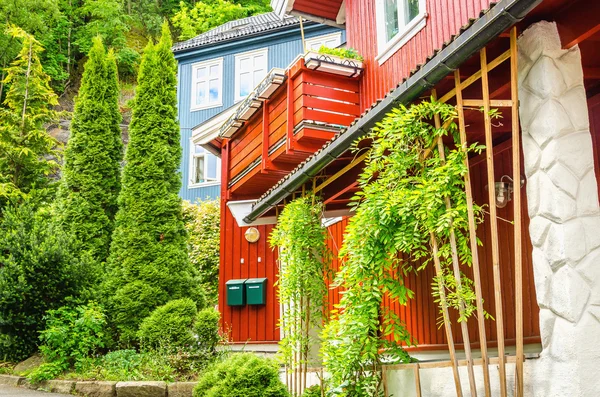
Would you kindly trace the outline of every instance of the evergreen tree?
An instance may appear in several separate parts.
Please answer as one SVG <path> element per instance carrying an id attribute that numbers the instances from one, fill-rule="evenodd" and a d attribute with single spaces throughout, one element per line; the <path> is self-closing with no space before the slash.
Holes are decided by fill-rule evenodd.
<path id="1" fill-rule="evenodd" d="M 179 127 L 176 118 L 176 63 L 170 48 L 172 43 L 168 26 L 164 23 L 160 41 L 155 45 L 149 43 L 145 50 L 140 67 L 130 129 L 130 139 L 126 154 L 126 164 L 123 172 L 122 187 L 118 201 L 119 205 L 108 264 L 108 277 L 104 284 L 109 314 L 115 327 L 121 345 L 136 344 L 136 333 L 141 322 L 152 310 L 172 299 L 191 297 L 196 299 L 194 288 L 194 271 L 188 260 L 186 249 L 186 234 L 182 217 L 181 200 L 178 196 L 181 181 L 177 170 L 181 159 Z"/>
<path id="2" fill-rule="evenodd" d="M 10 27 L 10 33 L 14 38 L 23 40 L 20 53 L 7 70 L 3 83 L 9 87 L 4 103 L 4 107 L 0 107 L 0 209 L 5 206 L 7 199 L 28 196 L 35 189 L 44 189 L 50 184 L 49 175 L 58 170 L 58 164 L 50 157 L 56 154 L 53 149 L 57 143 L 47 132 L 43 125 L 56 118 L 56 113 L 51 107 L 58 104 L 57 96 L 49 86 L 50 77 L 43 71 L 39 55 L 44 49 L 35 38 L 18 27 Z"/>
<path id="3" fill-rule="evenodd" d="M 115 215 L 117 211 L 117 198 L 120 188 L 120 166 L 123 148 L 120 128 L 121 116 L 119 112 L 118 99 L 119 92 L 116 62 L 112 52 L 106 52 L 99 36 L 94 40 L 84 72 L 71 126 L 71 134 L 65 154 L 65 161 L 61 191 L 61 216 L 67 230 L 71 232 L 82 245 L 82 249 L 89 252 L 95 259 L 101 262 L 107 259 Z"/>

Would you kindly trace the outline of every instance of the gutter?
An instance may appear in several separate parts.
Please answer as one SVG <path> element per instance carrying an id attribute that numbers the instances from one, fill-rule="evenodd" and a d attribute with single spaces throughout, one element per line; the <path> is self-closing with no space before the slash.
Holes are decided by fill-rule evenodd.
<path id="1" fill-rule="evenodd" d="M 501 33 L 523 19 L 538 4 L 543 0 L 501 0 L 425 64 L 420 69 L 387 95 L 384 99 L 366 113 L 353 124 L 342 134 L 310 158 L 296 170 L 284 177 L 282 181 L 266 195 L 254 204 L 251 211 L 243 220 L 247 223 L 251 223 L 298 189 L 305 183 L 349 149 L 354 141 L 366 135 L 369 130 L 389 112 L 400 104 L 407 104 L 419 97 L 422 93 L 431 88 Z"/>

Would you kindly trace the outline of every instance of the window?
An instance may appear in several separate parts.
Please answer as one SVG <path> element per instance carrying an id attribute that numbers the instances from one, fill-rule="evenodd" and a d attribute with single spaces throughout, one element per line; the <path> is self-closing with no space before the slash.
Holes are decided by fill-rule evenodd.
<path id="1" fill-rule="evenodd" d="M 220 159 L 206 151 L 206 150 L 199 145 L 192 143 L 192 149 L 190 167 L 190 182 L 189 187 L 195 187 L 199 185 L 219 182 L 220 178 Z"/>
<path id="2" fill-rule="evenodd" d="M 268 66 L 267 59 L 267 49 L 263 49 L 241 54 L 235 56 L 235 100 L 238 101 L 243 99 L 249 95 L 250 93 L 266 75 Z"/>
<path id="3" fill-rule="evenodd" d="M 376 0 L 377 25 L 378 31 L 378 50 L 379 54 L 376 58 L 381 65 L 384 62 L 426 25 L 426 13 L 425 0 Z"/>
<path id="4" fill-rule="evenodd" d="M 192 87 L 191 110 L 197 110 L 205 108 L 220 106 L 222 105 L 222 77 L 223 59 L 220 58 L 192 65 Z"/>
<path id="5" fill-rule="evenodd" d="M 306 40 L 305 42 L 306 46 L 306 50 L 310 51 L 311 50 L 318 51 L 321 46 L 325 46 L 331 48 L 338 47 L 341 43 L 341 31 L 336 33 L 330 34 L 314 37 Z"/>

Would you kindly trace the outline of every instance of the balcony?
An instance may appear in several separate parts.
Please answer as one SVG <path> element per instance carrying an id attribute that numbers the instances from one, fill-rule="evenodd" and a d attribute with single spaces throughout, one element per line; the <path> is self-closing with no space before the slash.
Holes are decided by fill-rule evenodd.
<path id="1" fill-rule="evenodd" d="M 249 97 L 240 104 L 235 113 L 221 126 L 219 138 L 228 140 L 222 153 L 226 174 L 228 199 L 245 199 L 256 198 L 308 157 L 319 149 L 338 132 L 349 125 L 359 114 L 359 80 L 362 69 L 360 63 L 347 60 L 341 62 L 330 57 L 319 59 L 313 55 L 309 58 L 299 57 L 288 70 L 273 69 Z"/>

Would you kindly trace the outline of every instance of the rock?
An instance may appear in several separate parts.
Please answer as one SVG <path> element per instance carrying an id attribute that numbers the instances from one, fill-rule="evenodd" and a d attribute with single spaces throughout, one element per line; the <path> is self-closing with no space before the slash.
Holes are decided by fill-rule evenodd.
<path id="1" fill-rule="evenodd" d="M 168 385 L 168 397 L 192 397 L 194 388 L 197 384 L 197 382 L 176 382 Z"/>
<path id="2" fill-rule="evenodd" d="M 59 393 L 70 394 L 73 390 L 75 385 L 75 381 L 59 380 L 49 380 L 44 384 L 45 389 L 47 389 L 52 392 Z"/>
<path id="3" fill-rule="evenodd" d="M 22 374 L 30 371 L 40 366 L 44 361 L 44 360 L 41 356 L 36 354 L 18 364 L 13 370 L 16 374 Z"/>
<path id="4" fill-rule="evenodd" d="M 75 387 L 75 391 L 77 395 L 91 397 L 114 397 L 116 394 L 116 386 L 117 382 L 101 381 L 83 381 L 81 382 L 76 382 Z"/>
<path id="5" fill-rule="evenodd" d="M 0 384 L 3 385 L 18 386 L 22 384 L 25 380 L 25 378 L 23 377 L 11 375 L 0 375 Z"/>
<path id="6" fill-rule="evenodd" d="M 117 397 L 165 397 L 166 395 L 167 387 L 165 382 L 148 381 L 146 382 L 119 382 L 116 386 L 116 393 Z"/>

